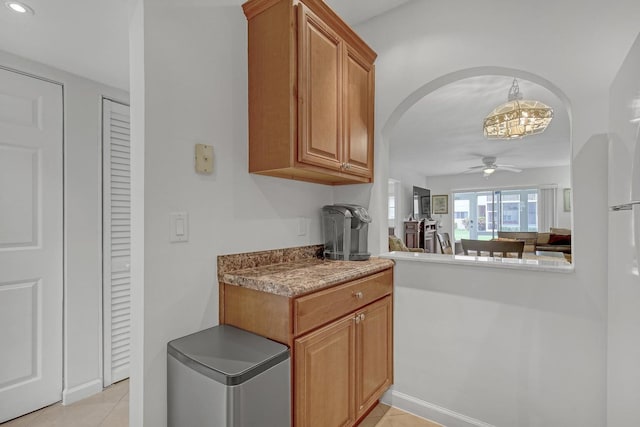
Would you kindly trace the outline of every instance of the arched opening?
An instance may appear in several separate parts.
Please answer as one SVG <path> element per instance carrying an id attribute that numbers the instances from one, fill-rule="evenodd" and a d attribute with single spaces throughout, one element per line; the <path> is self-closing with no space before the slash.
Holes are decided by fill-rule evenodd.
<path id="1" fill-rule="evenodd" d="M 424 84 L 400 102 L 383 126 L 382 135 L 389 149 L 389 178 L 401 182 L 399 198 L 407 209 L 399 213 L 404 219 L 421 221 L 419 242 L 426 252 L 442 252 L 435 237 L 439 234 L 449 234 L 456 253 L 462 253 L 461 240 L 501 240 L 508 238 L 528 239 L 525 249 L 531 259 L 551 258 L 571 262 L 571 231 L 572 227 L 571 198 L 571 105 L 563 91 L 551 82 L 537 75 L 525 71 L 501 67 L 476 67 L 447 74 Z M 487 140 L 482 133 L 482 120 L 496 106 L 507 101 L 507 94 L 513 78 L 517 79 L 525 99 L 538 99 L 554 108 L 554 119 L 546 132 L 516 140 Z M 411 202 L 415 187 L 430 190 L 432 211 L 427 214 L 413 212 L 412 207 L 420 204 Z M 394 234 L 406 241 L 405 230 L 401 227 Z M 498 168 L 486 168 L 491 163 Z M 568 236 L 559 240 L 558 235 Z"/>

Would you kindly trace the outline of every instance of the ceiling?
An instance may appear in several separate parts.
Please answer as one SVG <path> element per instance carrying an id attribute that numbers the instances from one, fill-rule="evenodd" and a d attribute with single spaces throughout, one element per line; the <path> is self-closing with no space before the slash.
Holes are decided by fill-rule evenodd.
<path id="1" fill-rule="evenodd" d="M 26 58 L 124 90 L 128 90 L 129 84 L 128 32 L 130 0 L 23 0 L 36 11 L 34 15 L 20 15 L 12 12 L 0 1 L 0 50 Z M 355 25 L 387 11 L 410 0 L 328 0 L 327 3 L 351 25 Z M 243 0 L 206 0 L 207 5 L 220 6 L 241 6 Z M 202 0 L 179 0 L 186 4 L 202 4 Z"/>
<path id="2" fill-rule="evenodd" d="M 325 3 L 329 5 L 345 22 L 352 26 L 356 25 L 389 11 L 411 0 L 325 0 Z"/>
<path id="3" fill-rule="evenodd" d="M 34 15 L 13 13 L 0 2 L 0 50 L 36 61 L 121 89 L 128 90 L 129 85 L 128 50 L 129 46 L 128 21 L 128 0 L 54 0 L 25 0 L 35 11 Z"/>
<path id="4" fill-rule="evenodd" d="M 485 156 L 495 156 L 499 164 L 513 165 L 522 169 L 553 166 L 564 166 L 570 164 L 570 127 L 568 114 L 560 99 L 544 87 L 526 80 L 518 79 L 520 91 L 524 98 L 541 101 L 554 109 L 554 118 L 545 132 L 515 140 L 487 140 L 483 134 L 482 121 L 497 105 L 507 102 L 507 96 L 513 80 L 512 76 L 479 76 L 460 80 L 442 87 L 422 98 L 403 115 L 390 138 L 390 159 L 392 164 L 400 164 L 422 175 L 431 176 L 463 173 L 470 167 L 482 165 L 481 159 Z M 497 173 L 508 173 L 498 169 Z"/>

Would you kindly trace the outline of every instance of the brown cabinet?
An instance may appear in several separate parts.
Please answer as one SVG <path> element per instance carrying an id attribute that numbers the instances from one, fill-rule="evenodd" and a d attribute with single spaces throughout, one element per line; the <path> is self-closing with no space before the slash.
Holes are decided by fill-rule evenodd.
<path id="1" fill-rule="evenodd" d="M 296 426 L 314 427 L 349 426 L 366 413 L 391 384 L 392 366 L 391 297 L 388 296 L 320 329 L 295 340 L 296 388 Z"/>
<path id="2" fill-rule="evenodd" d="M 249 172 L 334 185 L 373 181 L 374 62 L 376 55 L 322 0 L 252 0 L 242 5 L 248 21 L 249 83 Z"/>
<path id="3" fill-rule="evenodd" d="M 387 297 L 366 307 L 356 314 L 356 388 L 357 418 L 361 417 L 377 400 L 382 393 L 391 385 L 392 379 L 393 354 L 392 337 L 392 304 L 391 297 Z"/>
<path id="4" fill-rule="evenodd" d="M 354 316 L 349 316 L 295 340 L 295 397 L 296 407 L 295 412 L 296 426 L 315 427 L 340 426 L 353 425 L 356 415 L 355 406 L 355 338 L 356 332 Z"/>
<path id="5" fill-rule="evenodd" d="M 421 244 L 421 231 L 420 227 L 422 222 L 416 221 L 404 221 L 405 231 L 405 245 L 409 248 L 419 248 L 423 247 Z"/>
<path id="6" fill-rule="evenodd" d="M 295 427 L 325 427 L 352 426 L 368 412 L 393 381 L 393 349 L 392 268 L 375 274 L 298 297 L 288 298 L 222 283 L 221 295 L 220 322 L 234 325 L 289 345 L 292 350 L 293 418 Z"/>
<path id="7" fill-rule="evenodd" d="M 424 220 L 418 221 L 404 221 L 405 229 L 405 243 L 408 248 L 421 248 L 428 253 L 436 253 L 436 221 Z"/>

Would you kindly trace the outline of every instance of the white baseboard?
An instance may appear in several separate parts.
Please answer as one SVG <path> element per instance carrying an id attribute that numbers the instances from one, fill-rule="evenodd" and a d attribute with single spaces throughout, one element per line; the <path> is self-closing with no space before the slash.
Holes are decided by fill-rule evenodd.
<path id="1" fill-rule="evenodd" d="M 386 404 L 397 408 L 415 415 L 441 424 L 446 427 L 496 427 L 490 424 L 456 412 L 391 389 L 382 396 L 381 401 Z"/>
<path id="2" fill-rule="evenodd" d="M 96 379 L 91 381 L 68 389 L 64 389 L 62 393 L 62 405 L 68 405 L 100 392 L 103 390 L 103 383 L 102 379 Z"/>

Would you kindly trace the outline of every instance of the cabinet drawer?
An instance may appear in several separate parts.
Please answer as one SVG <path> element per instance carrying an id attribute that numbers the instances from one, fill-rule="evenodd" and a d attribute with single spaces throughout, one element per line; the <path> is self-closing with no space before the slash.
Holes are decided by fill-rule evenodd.
<path id="1" fill-rule="evenodd" d="M 294 337 L 312 329 L 358 309 L 392 292 L 392 269 L 388 270 L 357 280 L 298 298 L 294 302 Z"/>

